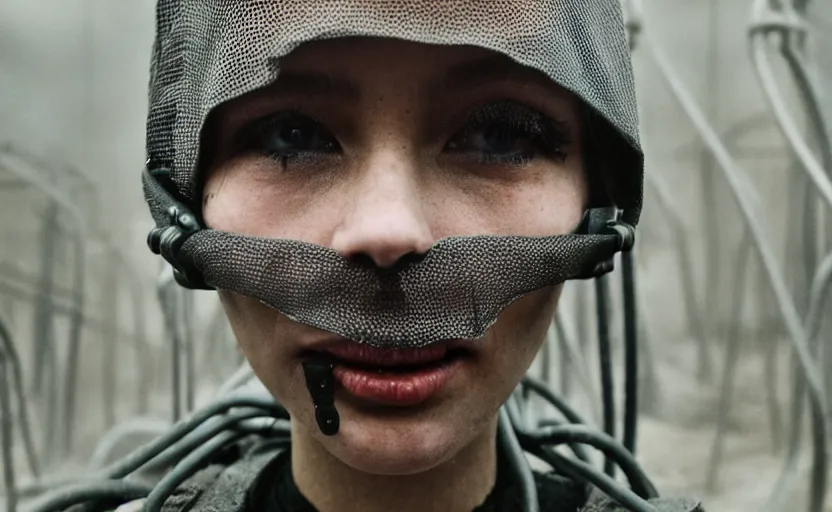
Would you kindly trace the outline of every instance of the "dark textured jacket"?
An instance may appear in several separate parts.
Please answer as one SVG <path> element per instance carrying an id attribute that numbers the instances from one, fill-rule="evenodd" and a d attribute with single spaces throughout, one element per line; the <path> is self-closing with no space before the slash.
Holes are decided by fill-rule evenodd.
<path id="1" fill-rule="evenodd" d="M 238 460 L 229 464 L 213 464 L 200 471 L 179 487 L 165 502 L 162 512 L 269 512 L 253 510 L 250 501 L 252 488 L 267 465 L 281 455 L 282 449 L 267 445 L 259 445 L 250 449 Z M 668 499 L 660 498 L 651 501 L 657 512 L 705 512 L 700 503 L 692 500 Z M 590 493 L 587 503 L 578 512 L 628 512 L 624 509 L 595 488 Z M 558 486 L 548 485 L 547 479 L 556 477 L 537 473 L 536 477 L 539 491 L 557 492 Z M 132 512 L 140 509 L 140 501 L 120 508 L 118 512 Z M 557 496 L 546 496 L 548 502 L 558 502 Z M 506 510 L 513 507 L 504 505 Z"/>

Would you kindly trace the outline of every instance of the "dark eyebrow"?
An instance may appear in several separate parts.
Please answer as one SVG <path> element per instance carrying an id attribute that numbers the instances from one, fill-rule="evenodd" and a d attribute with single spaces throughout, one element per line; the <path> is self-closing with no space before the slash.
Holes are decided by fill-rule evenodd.
<path id="1" fill-rule="evenodd" d="M 521 65 L 502 55 L 490 55 L 486 57 L 469 61 L 450 67 L 442 77 L 430 87 L 431 96 L 447 90 L 459 90 L 479 86 L 489 82 L 514 81 L 526 81 L 530 80 L 539 83 L 546 80 L 538 71 Z"/>
<path id="2" fill-rule="evenodd" d="M 332 96 L 344 100 L 355 100 L 360 97 L 360 89 L 358 85 L 344 77 L 332 76 L 322 73 L 296 73 L 283 71 L 269 88 L 272 93 L 291 95 L 326 96 Z"/>

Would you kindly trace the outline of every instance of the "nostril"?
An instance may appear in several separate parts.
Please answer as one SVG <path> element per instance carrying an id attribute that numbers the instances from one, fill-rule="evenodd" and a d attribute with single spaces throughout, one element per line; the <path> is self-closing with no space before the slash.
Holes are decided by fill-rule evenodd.
<path id="1" fill-rule="evenodd" d="M 411 266 L 419 263 L 424 260 L 426 253 L 417 253 L 413 252 L 404 254 L 393 261 L 381 261 L 377 258 L 365 253 L 360 253 L 349 256 L 348 260 L 357 266 L 371 269 L 382 270 L 386 273 L 394 274 L 402 271 Z"/>
<path id="2" fill-rule="evenodd" d="M 396 262 L 396 266 L 407 266 L 414 265 L 423 261 L 426 256 L 426 252 L 420 253 L 415 252 L 411 252 L 404 255 Z"/>

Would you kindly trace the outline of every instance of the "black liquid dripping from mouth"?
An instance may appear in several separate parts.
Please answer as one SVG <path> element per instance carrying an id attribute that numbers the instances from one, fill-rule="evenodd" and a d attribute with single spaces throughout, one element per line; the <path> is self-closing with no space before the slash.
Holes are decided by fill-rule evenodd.
<path id="1" fill-rule="evenodd" d="M 334 364 L 327 362 L 303 362 L 303 368 L 307 387 L 309 391 L 314 405 L 316 422 L 322 434 L 332 436 L 338 433 L 340 425 L 340 416 L 334 405 Z"/>

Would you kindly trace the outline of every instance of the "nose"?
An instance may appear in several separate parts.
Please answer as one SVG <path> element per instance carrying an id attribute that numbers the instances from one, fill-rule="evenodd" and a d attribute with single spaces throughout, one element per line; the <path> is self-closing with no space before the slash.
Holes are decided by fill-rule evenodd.
<path id="1" fill-rule="evenodd" d="M 422 254 L 428 251 L 435 242 L 427 219 L 425 215 L 416 177 L 413 170 L 392 158 L 380 158 L 376 163 L 366 167 L 357 179 L 341 221 L 334 231 L 331 246 L 345 258 L 369 257 L 378 267 L 390 268 L 405 257 Z"/>

